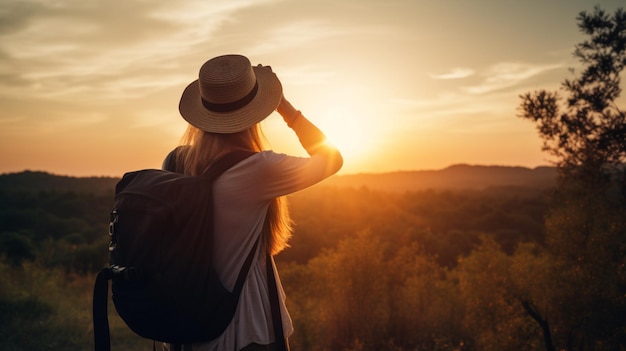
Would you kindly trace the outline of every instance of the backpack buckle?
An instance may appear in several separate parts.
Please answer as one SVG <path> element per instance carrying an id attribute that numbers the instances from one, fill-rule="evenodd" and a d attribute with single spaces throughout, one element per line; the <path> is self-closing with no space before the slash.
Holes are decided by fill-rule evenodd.
<path id="1" fill-rule="evenodd" d="M 117 246 L 118 240 L 116 233 L 116 227 L 119 220 L 117 209 L 113 209 L 110 214 L 109 233 L 110 238 L 111 236 L 111 241 L 108 248 L 109 252 L 111 252 L 115 250 Z"/>

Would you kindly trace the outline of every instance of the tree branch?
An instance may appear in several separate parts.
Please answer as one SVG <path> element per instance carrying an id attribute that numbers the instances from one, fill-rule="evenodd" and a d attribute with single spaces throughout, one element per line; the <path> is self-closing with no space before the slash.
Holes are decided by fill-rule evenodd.
<path id="1" fill-rule="evenodd" d="M 539 325 L 542 330 L 544 338 L 545 345 L 547 351 L 556 351 L 556 350 L 553 344 L 550 330 L 548 321 L 541 316 L 532 302 L 526 300 L 522 300 L 521 303 L 524 309 Z"/>

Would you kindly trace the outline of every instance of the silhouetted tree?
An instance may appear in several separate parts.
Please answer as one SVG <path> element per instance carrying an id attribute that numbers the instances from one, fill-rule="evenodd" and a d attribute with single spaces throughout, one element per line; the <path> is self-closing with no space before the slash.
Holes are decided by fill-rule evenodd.
<path id="1" fill-rule="evenodd" d="M 525 311 L 540 327 L 547 350 L 621 350 L 626 341 L 626 277 L 624 273 L 626 249 L 626 176 L 624 164 L 626 160 L 626 114 L 616 103 L 621 92 L 620 75 L 626 64 L 626 13 L 620 8 L 611 16 L 597 6 L 592 14 L 581 12 L 577 18 L 579 29 L 590 38 L 575 46 L 574 54 L 581 62 L 583 69 L 580 75 L 564 81 L 562 89 L 568 96 L 564 99 L 556 92 L 539 91 L 522 95 L 521 117 L 534 121 L 544 142 L 543 148 L 557 158 L 556 162 L 561 174 L 561 185 L 553 207 L 547 217 L 545 247 L 536 254 L 526 251 L 520 270 L 525 272 L 516 275 L 518 298 Z M 524 289 L 522 282 L 529 282 L 534 281 L 531 287 Z"/>
<path id="2" fill-rule="evenodd" d="M 557 92 L 551 92 L 543 90 L 521 95 L 520 117 L 534 121 L 544 142 L 543 148 L 557 158 L 556 164 L 565 175 L 596 185 L 606 183 L 607 176 L 615 172 L 620 176 L 622 191 L 626 191 L 623 163 L 626 159 L 626 113 L 620 109 L 616 102 L 621 93 L 620 82 L 620 75 L 626 64 L 626 13 L 620 8 L 612 16 L 596 6 L 593 13 L 581 12 L 577 18 L 580 31 L 587 35 L 588 39 L 575 46 L 574 56 L 582 63 L 583 69 L 581 74 L 562 83 L 562 90 L 567 95 L 565 99 Z"/>

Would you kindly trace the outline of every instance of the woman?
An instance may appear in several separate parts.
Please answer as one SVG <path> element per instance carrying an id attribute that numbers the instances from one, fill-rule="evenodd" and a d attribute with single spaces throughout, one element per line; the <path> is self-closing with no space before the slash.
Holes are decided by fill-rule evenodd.
<path id="1" fill-rule="evenodd" d="M 192 345 L 194 351 L 223 350 L 272 350 L 275 342 L 268 290 L 266 263 L 270 265 L 277 274 L 273 260 L 266 262 L 266 251 L 274 255 L 284 249 L 291 234 L 291 223 L 283 197 L 317 183 L 337 172 L 341 168 L 343 160 L 338 150 L 326 142 L 324 134 L 308 120 L 284 98 L 280 81 L 268 66 L 252 66 L 246 56 L 228 55 L 211 59 L 201 67 L 198 80 L 191 83 L 182 94 L 179 107 L 181 115 L 190 124 L 183 138 L 183 145 L 169 155 L 163 167 L 192 175 L 198 175 L 222 155 L 234 150 L 247 150 L 257 152 L 223 173 L 214 183 L 215 221 L 215 243 L 214 264 L 224 285 L 231 290 L 245 259 L 261 236 L 263 245 L 257 245 L 255 257 L 242 291 L 234 318 L 223 334 L 211 342 Z M 287 124 L 296 134 L 309 157 L 294 157 L 264 149 L 259 123 L 274 111 L 278 112 Z M 294 330 L 284 302 L 285 297 L 279 278 L 277 282 L 284 335 L 288 337 Z M 269 230 L 263 230 L 266 219 Z"/>

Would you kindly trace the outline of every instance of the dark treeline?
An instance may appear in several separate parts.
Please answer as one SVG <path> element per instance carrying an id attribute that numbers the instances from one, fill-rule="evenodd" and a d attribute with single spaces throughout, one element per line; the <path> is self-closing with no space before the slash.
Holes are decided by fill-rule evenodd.
<path id="1" fill-rule="evenodd" d="M 399 194 L 371 190 L 365 187 L 359 188 L 318 187 L 298 193 L 290 198 L 291 209 L 296 225 L 296 234 L 291 241 L 292 247 L 279 255 L 281 260 L 303 263 L 320 254 L 324 249 L 335 248 L 339 241 L 366 230 L 395 245 L 418 243 L 429 256 L 436 257 L 440 264 L 450 267 L 455 265 L 458 257 L 468 254 L 479 242 L 482 235 L 492 236 L 509 254 L 519 242 L 544 242 L 544 217 L 552 190 L 545 188 L 500 187 L 481 190 L 430 190 L 406 192 Z"/>
<path id="2" fill-rule="evenodd" d="M 0 191 L 9 191 L 14 192 L 18 191 L 37 192 L 41 191 L 46 192 L 67 192 L 90 193 L 98 195 L 106 194 L 110 194 L 115 184 L 120 179 L 112 177 L 77 177 L 56 175 L 52 176 L 49 173 L 40 171 L 24 171 L 17 173 L 9 173 L 0 175 Z"/>
<path id="3" fill-rule="evenodd" d="M 352 174 L 335 176 L 323 182 L 329 185 L 343 187 L 366 187 L 373 190 L 381 190 L 391 192 L 397 192 L 416 191 L 429 189 L 440 190 L 452 190 L 481 189 L 492 187 L 512 186 L 538 188 L 556 186 L 557 172 L 555 167 L 544 166 L 533 168 L 506 166 L 487 166 L 458 164 L 439 170 L 411 171 L 402 171 L 385 173 L 365 174 Z"/>
<path id="4" fill-rule="evenodd" d="M 323 250 L 335 248 L 341 240 L 365 230 L 375 233 L 385 240 L 398 243 L 417 243 L 441 264 L 448 267 L 454 266 L 459 256 L 468 254 L 479 242 L 479 236 L 489 234 L 510 254 L 517 243 L 527 241 L 543 242 L 543 217 L 547 208 L 550 189 L 546 188 L 501 187 L 482 190 L 429 190 L 400 193 L 390 193 L 371 190 L 364 186 L 359 189 L 327 186 L 303 191 L 290 197 L 290 209 L 296 225 L 296 232 L 291 242 L 291 248 L 280 254 L 280 260 L 302 264 L 319 255 Z M 113 184 L 110 179 L 92 180 L 93 190 L 85 189 L 83 178 L 74 178 L 74 186 L 68 178 L 42 173 L 37 173 L 37 184 L 30 187 L 24 184 L 24 179 L 33 179 L 31 171 L 22 174 L 0 175 L 4 188 L 0 193 L 0 250 L 11 262 L 18 263 L 25 259 L 40 258 L 49 266 L 60 266 L 80 272 L 94 272 L 107 262 L 106 254 L 108 217 L 113 201 Z M 22 186 L 11 186 L 11 179 Z M 109 185 L 108 191 L 102 189 Z"/>

